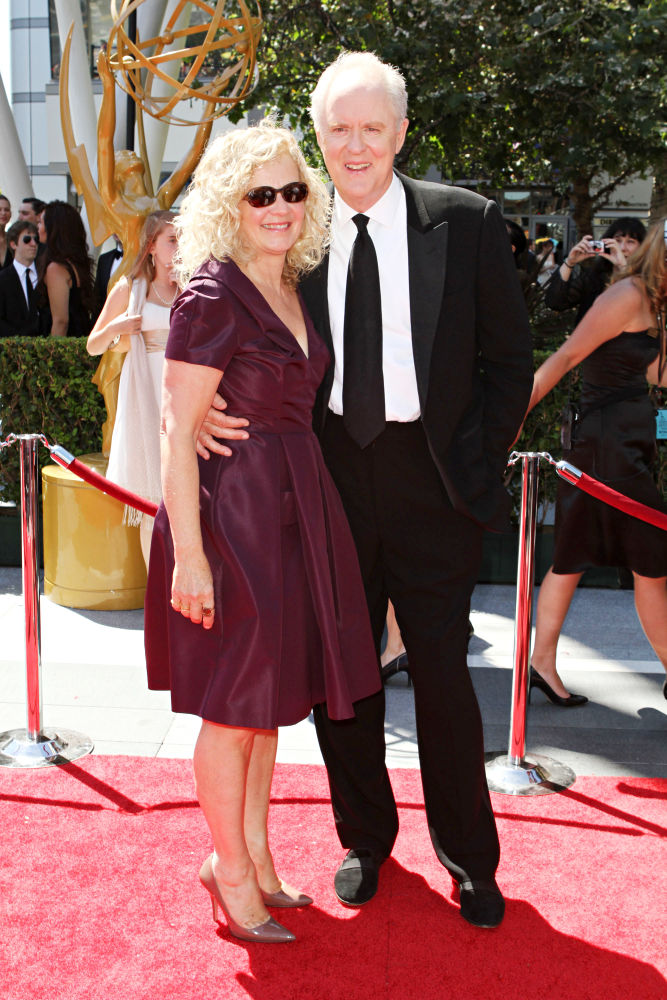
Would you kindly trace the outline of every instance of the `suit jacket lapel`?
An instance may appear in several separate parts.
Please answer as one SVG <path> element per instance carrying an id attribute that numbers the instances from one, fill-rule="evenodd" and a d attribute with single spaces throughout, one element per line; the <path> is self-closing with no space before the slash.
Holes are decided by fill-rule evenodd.
<path id="1" fill-rule="evenodd" d="M 333 353 L 333 347 L 328 304 L 328 273 L 329 257 L 327 253 L 319 265 L 308 277 L 302 287 L 302 291 L 317 330 L 330 352 Z"/>
<path id="2" fill-rule="evenodd" d="M 447 221 L 434 226 L 418 186 L 411 179 L 399 174 L 399 178 L 404 186 L 407 205 L 410 306 L 413 351 L 421 410 L 424 414 L 428 387 L 431 358 L 445 284 L 448 231 Z"/>
<path id="3" fill-rule="evenodd" d="M 21 302 L 21 308 L 24 315 L 27 318 L 30 314 L 23 285 L 16 269 L 12 263 L 12 270 L 15 277 L 15 282 L 17 301 Z M 24 273 L 24 281 L 25 279 L 25 271 Z M 33 303 L 34 301 L 34 293 L 33 295 Z"/>

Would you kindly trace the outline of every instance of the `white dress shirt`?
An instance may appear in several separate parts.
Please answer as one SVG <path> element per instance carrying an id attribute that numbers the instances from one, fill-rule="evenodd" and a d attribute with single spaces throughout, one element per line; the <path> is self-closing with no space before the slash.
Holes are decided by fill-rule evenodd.
<path id="1" fill-rule="evenodd" d="M 390 186 L 377 203 L 364 213 L 369 219 L 367 230 L 373 242 L 378 260 L 382 313 L 383 339 L 383 367 L 386 419 L 390 421 L 408 422 L 419 418 L 420 409 L 412 344 L 410 312 L 407 232 L 407 210 L 404 188 L 395 174 Z M 337 415 L 343 415 L 342 394 L 344 359 L 344 314 L 348 264 L 357 229 L 351 218 L 358 213 L 348 206 L 336 191 L 334 198 L 328 277 L 328 304 L 335 359 L 334 378 L 329 406 Z"/>
<path id="2" fill-rule="evenodd" d="M 35 289 L 37 282 L 37 277 L 36 268 L 34 263 L 27 267 L 15 259 L 13 261 L 13 265 L 19 277 L 20 283 L 26 300 L 26 304 L 29 306 L 25 281 L 25 275 L 26 269 L 30 274 L 30 278 L 33 290 Z"/>

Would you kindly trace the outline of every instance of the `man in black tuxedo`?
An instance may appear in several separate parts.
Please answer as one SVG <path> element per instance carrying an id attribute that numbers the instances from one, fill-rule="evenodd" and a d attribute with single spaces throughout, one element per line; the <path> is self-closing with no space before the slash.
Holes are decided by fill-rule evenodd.
<path id="1" fill-rule="evenodd" d="M 393 602 L 409 660 L 414 687 L 419 753 L 429 831 L 438 857 L 459 887 L 462 916 L 478 927 L 495 927 L 503 920 L 504 900 L 495 880 L 500 848 L 485 777 L 482 722 L 466 659 L 471 594 L 479 572 L 483 529 L 508 527 L 509 498 L 501 483 L 508 452 L 526 411 L 532 385 L 532 361 L 528 320 L 503 220 L 496 204 L 464 189 L 411 180 L 392 170 L 407 130 L 405 83 L 401 75 L 369 53 L 347 53 L 325 70 L 313 94 L 311 110 L 318 139 L 334 188 L 331 246 L 323 264 L 300 285 L 308 308 L 334 359 L 317 397 L 313 421 L 329 468 L 339 489 L 356 543 L 378 654 L 389 598 Z M 335 875 L 336 896 L 345 904 L 359 907 L 377 892 L 380 864 L 390 855 L 398 829 L 397 811 L 385 763 L 384 692 L 355 703 L 355 720 L 329 721 L 324 704 L 314 709 L 317 732 L 328 773 L 337 832 L 348 853 Z M 219 436 L 240 437 L 240 422 L 210 415 L 205 431 L 217 423 Z"/>
<path id="2" fill-rule="evenodd" d="M 18 214 L 18 219 L 21 221 L 30 222 L 32 225 L 37 226 L 39 217 L 45 209 L 46 205 L 42 200 L 34 197 L 25 197 L 22 201 L 19 207 Z"/>
<path id="3" fill-rule="evenodd" d="M 39 243 L 36 225 L 25 221 L 17 221 L 10 229 L 7 234 L 8 241 L 14 255 L 14 259 L 11 265 L 0 272 L 0 337 L 48 335 L 49 325 L 48 310 L 39 309 L 35 289 L 38 281 L 35 263 Z"/>
<path id="4" fill-rule="evenodd" d="M 116 244 L 115 248 L 101 254 L 98 259 L 97 264 L 95 282 L 95 295 L 97 304 L 98 312 L 100 312 L 107 298 L 109 282 L 115 271 L 119 267 L 123 257 L 123 251 L 119 240 L 114 236 Z"/>

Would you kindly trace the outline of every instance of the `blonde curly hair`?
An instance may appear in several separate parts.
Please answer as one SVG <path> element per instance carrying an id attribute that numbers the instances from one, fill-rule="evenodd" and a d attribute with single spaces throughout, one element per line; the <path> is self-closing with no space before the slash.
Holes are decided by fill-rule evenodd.
<path id="1" fill-rule="evenodd" d="M 231 259 L 242 265 L 249 262 L 256 252 L 244 241 L 240 228 L 239 202 L 252 186 L 252 177 L 259 167 L 285 154 L 294 161 L 300 180 L 308 185 L 309 193 L 305 203 L 305 217 L 301 234 L 286 256 L 283 274 L 285 282 L 294 287 L 301 275 L 315 268 L 322 258 L 328 241 L 328 226 L 331 200 L 325 186 L 316 171 L 307 164 L 293 134 L 270 119 L 266 119 L 254 127 L 236 129 L 215 139 L 208 147 L 195 171 L 192 183 L 182 203 L 179 216 L 175 223 L 179 244 L 175 260 L 175 268 L 181 287 L 185 285 L 199 266 L 212 257 L 218 260 Z"/>

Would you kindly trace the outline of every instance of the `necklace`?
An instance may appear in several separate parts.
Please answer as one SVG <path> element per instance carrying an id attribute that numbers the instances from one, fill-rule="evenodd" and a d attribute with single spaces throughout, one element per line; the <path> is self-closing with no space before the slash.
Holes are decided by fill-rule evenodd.
<path id="1" fill-rule="evenodd" d="M 171 307 L 176 297 L 178 288 L 172 297 L 170 301 L 165 300 L 160 294 L 157 288 L 155 283 L 153 281 L 151 287 L 155 294 L 163 305 L 166 307 Z"/>

